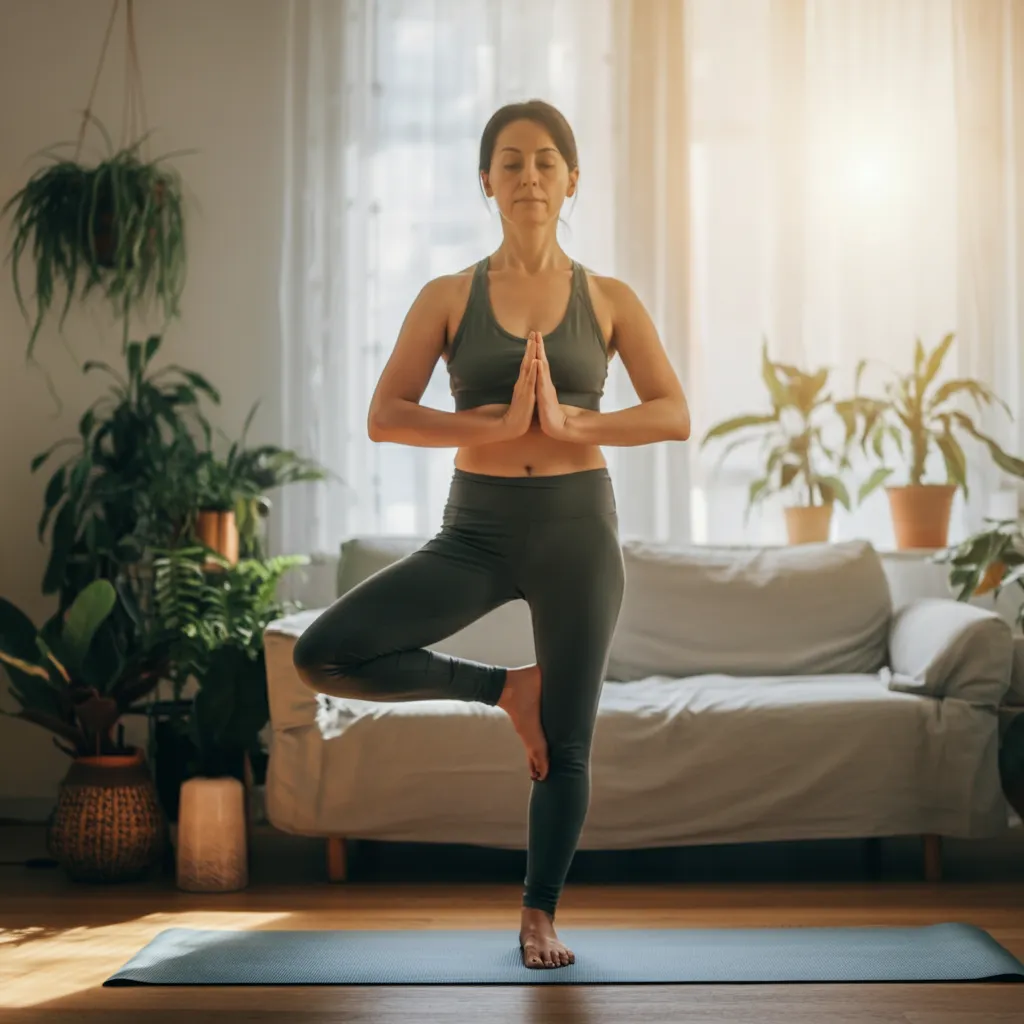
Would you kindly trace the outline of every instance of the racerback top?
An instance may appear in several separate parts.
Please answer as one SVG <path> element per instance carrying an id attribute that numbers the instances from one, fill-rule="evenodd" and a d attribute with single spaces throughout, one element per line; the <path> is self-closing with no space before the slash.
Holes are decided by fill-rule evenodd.
<path id="1" fill-rule="evenodd" d="M 457 411 L 494 403 L 509 404 L 520 369 L 527 340 L 504 330 L 496 320 L 490 300 L 487 257 L 475 267 L 466 309 L 452 342 L 447 368 Z M 584 267 L 572 260 L 572 281 L 569 301 L 563 320 L 543 340 L 559 403 L 598 411 L 608 370 L 609 355 L 590 297 Z"/>

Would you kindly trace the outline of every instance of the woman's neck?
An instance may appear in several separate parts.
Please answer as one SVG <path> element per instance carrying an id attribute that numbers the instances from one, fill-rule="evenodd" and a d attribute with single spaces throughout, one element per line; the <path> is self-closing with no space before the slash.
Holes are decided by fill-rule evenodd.
<path id="1" fill-rule="evenodd" d="M 571 261 L 554 239 L 546 237 L 536 239 L 510 238 L 506 236 L 503 242 L 490 259 L 490 269 L 494 270 L 515 272 L 530 276 L 564 270 L 571 266 Z"/>

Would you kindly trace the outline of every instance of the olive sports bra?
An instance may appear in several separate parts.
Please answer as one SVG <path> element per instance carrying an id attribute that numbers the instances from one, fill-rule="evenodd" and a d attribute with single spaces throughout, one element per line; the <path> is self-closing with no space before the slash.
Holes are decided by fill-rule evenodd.
<path id="1" fill-rule="evenodd" d="M 507 332 L 497 323 L 490 300 L 487 275 L 489 263 L 488 256 L 475 266 L 467 307 L 453 339 L 447 364 L 456 410 L 460 411 L 487 404 L 509 404 L 520 371 L 526 339 Z M 544 339 L 545 349 L 559 403 L 598 411 L 608 371 L 609 354 L 591 301 L 584 268 L 572 260 L 572 281 L 569 303 L 562 321 Z"/>

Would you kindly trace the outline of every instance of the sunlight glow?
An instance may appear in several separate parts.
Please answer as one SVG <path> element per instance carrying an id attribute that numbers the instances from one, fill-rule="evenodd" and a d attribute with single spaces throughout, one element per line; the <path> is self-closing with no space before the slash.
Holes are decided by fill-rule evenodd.
<path id="1" fill-rule="evenodd" d="M 0 1008 L 28 1007 L 51 1002 L 77 992 L 98 987 L 158 934 L 167 928 L 182 927 L 246 930 L 257 928 L 290 916 L 287 912 L 262 913 L 247 911 L 191 911 L 162 912 L 98 927 L 74 927 L 54 933 L 40 926 L 0 929 Z"/>

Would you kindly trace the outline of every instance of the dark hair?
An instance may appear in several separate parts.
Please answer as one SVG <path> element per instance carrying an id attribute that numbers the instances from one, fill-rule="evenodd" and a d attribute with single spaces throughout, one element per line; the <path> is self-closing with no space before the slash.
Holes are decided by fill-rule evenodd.
<path id="1" fill-rule="evenodd" d="M 479 157 L 479 172 L 489 171 L 497 139 L 501 131 L 512 122 L 525 119 L 533 121 L 547 130 L 571 172 L 578 168 L 578 157 L 575 137 L 570 125 L 562 113 L 552 105 L 540 99 L 533 99 L 523 102 L 507 104 L 496 111 L 487 122 L 481 137 Z M 483 184 L 480 180 L 480 186 L 483 193 Z"/>

